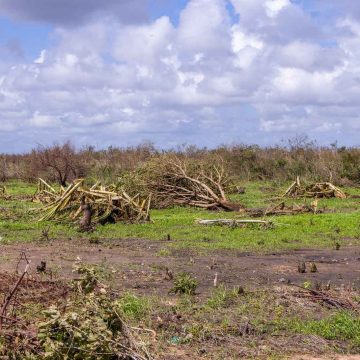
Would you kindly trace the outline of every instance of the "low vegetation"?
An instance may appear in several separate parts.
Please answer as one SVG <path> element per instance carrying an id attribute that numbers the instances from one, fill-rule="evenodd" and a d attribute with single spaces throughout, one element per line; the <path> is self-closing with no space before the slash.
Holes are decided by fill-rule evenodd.
<path id="1" fill-rule="evenodd" d="M 305 136 L 298 136 L 279 146 L 263 148 L 255 145 L 242 145 L 222 146 L 215 149 L 199 148 L 191 145 L 165 151 L 170 156 L 184 157 L 193 161 L 200 160 L 208 164 L 216 157 L 221 157 L 224 161 L 227 171 L 238 180 L 245 181 L 259 180 L 292 181 L 299 175 L 305 180 L 316 182 L 321 181 L 329 181 L 337 185 L 345 185 L 351 182 L 360 183 L 360 149 L 355 147 L 351 148 L 339 147 L 335 143 L 328 147 L 320 146 Z M 91 146 L 80 149 L 76 149 L 70 142 L 46 147 L 39 147 L 27 154 L 15 155 L 0 154 L 0 181 L 7 181 L 13 179 L 36 182 L 39 177 L 51 182 L 56 182 L 64 186 L 75 179 L 84 177 L 89 179 L 100 180 L 104 183 L 113 183 L 126 176 L 128 172 L 141 168 L 145 163 L 163 156 L 164 152 L 155 148 L 152 143 L 143 143 L 136 147 L 120 148 L 110 147 L 105 150 L 96 150 Z"/>

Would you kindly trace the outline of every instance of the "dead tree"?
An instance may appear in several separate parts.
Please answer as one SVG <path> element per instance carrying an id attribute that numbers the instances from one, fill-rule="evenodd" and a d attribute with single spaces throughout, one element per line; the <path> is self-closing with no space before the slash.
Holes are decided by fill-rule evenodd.
<path id="1" fill-rule="evenodd" d="M 49 173 L 50 177 L 57 181 L 63 187 L 67 186 L 67 182 L 74 179 L 78 177 L 77 170 L 78 166 L 76 152 L 70 142 L 67 142 L 61 145 L 55 145 L 47 147 L 40 147 L 32 152 L 33 156 L 35 160 L 35 165 L 40 172 L 45 171 Z"/>
<path id="2" fill-rule="evenodd" d="M 221 209 L 229 211 L 238 211 L 244 207 L 240 205 L 232 202 L 227 199 L 225 192 L 229 179 L 225 171 L 223 160 L 218 157 L 209 163 L 205 161 L 185 158 L 180 158 L 174 155 L 164 155 L 155 159 L 148 163 L 146 171 L 147 175 L 146 185 L 153 195 L 154 203 L 158 207 L 163 207 L 175 205 L 185 205 L 208 209 Z"/>

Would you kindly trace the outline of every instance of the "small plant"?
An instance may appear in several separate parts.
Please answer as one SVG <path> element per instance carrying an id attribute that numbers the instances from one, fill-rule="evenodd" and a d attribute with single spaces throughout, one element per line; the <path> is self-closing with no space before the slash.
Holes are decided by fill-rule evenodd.
<path id="1" fill-rule="evenodd" d="M 75 263 L 73 271 L 78 273 L 81 277 L 74 281 L 74 288 L 80 292 L 89 293 L 93 292 L 97 288 L 104 288 L 104 285 L 101 284 L 100 279 L 104 278 L 104 271 L 100 267 L 96 265 L 92 265 L 84 264 L 80 262 Z"/>
<path id="2" fill-rule="evenodd" d="M 174 284 L 174 285 L 170 291 L 170 293 L 179 294 L 194 295 L 198 284 L 197 280 L 194 278 L 189 274 L 185 272 L 183 272 L 175 277 Z"/>
<path id="3" fill-rule="evenodd" d="M 89 239 L 89 243 L 91 244 L 95 244 L 97 245 L 101 243 L 100 239 L 97 237 L 92 237 L 90 238 Z"/>
<path id="4" fill-rule="evenodd" d="M 49 242 L 50 240 L 50 236 L 49 234 L 50 230 L 50 226 L 43 228 L 41 232 L 41 236 L 40 240 L 43 241 Z"/>
<path id="5" fill-rule="evenodd" d="M 139 297 L 129 292 L 123 295 L 120 299 L 116 301 L 116 305 L 122 314 L 128 318 L 131 318 L 136 320 L 140 320 L 147 314 L 150 309 L 150 303 L 148 299 L 144 297 Z"/>
<path id="6" fill-rule="evenodd" d="M 223 284 L 219 284 L 221 285 L 215 290 L 214 291 L 210 298 L 207 300 L 206 305 L 212 309 L 217 309 L 228 306 L 229 305 L 239 296 L 239 288 L 227 289 Z"/>
<path id="7" fill-rule="evenodd" d="M 169 249 L 164 248 L 160 250 L 157 253 L 158 256 L 163 257 L 167 257 L 171 255 L 171 253 Z"/>

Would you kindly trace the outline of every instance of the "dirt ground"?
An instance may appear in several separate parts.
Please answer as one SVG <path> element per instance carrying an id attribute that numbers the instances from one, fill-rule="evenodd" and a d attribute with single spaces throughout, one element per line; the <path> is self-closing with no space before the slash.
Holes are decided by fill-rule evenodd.
<path id="1" fill-rule="evenodd" d="M 202 254 L 198 251 L 190 250 L 163 250 L 168 243 L 163 241 L 153 242 L 146 240 L 131 239 L 133 240 L 105 240 L 98 244 L 76 241 L 54 241 L 44 244 L 30 244 L 4 245 L 0 246 L 0 272 L 10 272 L 15 271 L 21 252 L 25 252 L 32 265 L 33 272 L 42 260 L 47 262 L 47 271 L 57 278 L 69 279 L 73 277 L 72 266 L 79 257 L 84 263 L 97 263 L 102 265 L 113 274 L 113 285 L 119 289 L 137 289 L 139 293 L 156 294 L 162 294 L 168 291 L 171 285 L 164 279 L 167 267 L 175 274 L 184 271 L 192 273 L 199 281 L 198 295 L 206 294 L 213 285 L 216 272 L 219 283 L 223 283 L 230 286 L 257 287 L 291 283 L 300 285 L 307 281 L 314 283 L 326 284 L 330 281 L 332 285 L 347 287 L 360 287 L 360 247 L 341 248 L 340 250 L 314 250 L 310 249 L 261 255 L 234 251 L 219 251 Z M 298 262 L 305 262 L 307 266 L 307 272 L 303 274 L 298 272 Z M 315 274 L 309 271 L 309 262 L 315 262 L 318 270 Z"/>
<path id="2" fill-rule="evenodd" d="M 15 283 L 5 278 L 13 275 L 17 268 L 21 272 L 25 263 L 19 261 L 21 254 L 26 254 L 27 259 L 31 261 L 31 272 L 36 273 L 36 268 L 42 261 L 46 261 L 48 275 L 43 280 L 50 283 L 38 291 L 35 281 L 31 295 L 36 294 L 40 301 L 44 299 L 62 298 L 67 291 L 67 287 L 54 280 L 68 280 L 74 278 L 73 267 L 74 262 L 80 259 L 85 263 L 101 265 L 105 272 L 111 275 L 111 286 L 117 290 L 131 290 L 141 294 L 167 296 L 173 282 L 164 279 L 167 267 L 174 274 L 185 271 L 195 275 L 199 284 L 197 294 L 199 298 L 208 296 L 214 286 L 214 278 L 217 273 L 218 284 L 222 283 L 228 286 L 240 286 L 250 290 L 290 284 L 302 285 L 306 281 L 322 284 L 330 283 L 334 286 L 346 288 L 350 286 L 360 289 L 360 247 L 350 247 L 337 250 L 326 250 L 312 249 L 264 254 L 255 254 L 236 251 L 224 251 L 204 252 L 193 250 L 169 250 L 168 246 L 172 242 L 164 241 L 152 241 L 135 239 L 127 240 L 103 240 L 97 244 L 91 244 L 87 241 L 67 240 L 42 243 L 0 245 L 0 278 L 4 284 Z M 326 354 L 326 342 L 317 337 L 313 337 L 307 342 L 306 335 L 296 335 L 289 339 L 285 337 L 278 337 L 274 343 L 268 344 L 269 338 L 254 338 L 259 349 L 270 347 L 281 353 L 282 349 L 291 348 L 293 353 Z M 250 341 L 245 339 L 235 339 L 230 337 L 225 345 L 223 338 L 218 345 L 212 341 L 203 348 L 209 353 L 216 347 L 227 348 L 229 353 L 238 353 L 245 360 L 248 349 L 243 344 L 235 341 Z M 194 348 L 186 345 L 180 348 L 174 347 L 167 350 L 167 354 L 160 360 L 187 360 L 194 359 Z M 360 356 L 333 356 L 329 355 L 322 357 L 294 356 L 290 359 L 299 360 L 323 360 L 327 359 L 346 360 L 360 360 Z M 308 271 L 302 274 L 298 272 L 298 262 L 306 262 Z M 315 262 L 318 270 L 315 274 L 310 272 L 310 262 Z M 0 292 L 5 292 L 9 289 L 2 289 L 0 280 Z M 29 295 L 27 290 L 23 293 L 25 297 Z M 257 352 L 256 347 L 253 352 Z"/>

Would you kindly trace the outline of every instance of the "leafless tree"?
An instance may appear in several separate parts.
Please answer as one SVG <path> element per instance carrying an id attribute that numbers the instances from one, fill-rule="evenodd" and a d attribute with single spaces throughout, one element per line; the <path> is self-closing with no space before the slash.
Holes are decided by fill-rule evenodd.
<path id="1" fill-rule="evenodd" d="M 77 177 L 78 175 L 78 166 L 77 155 L 75 150 L 73 146 L 70 142 L 66 142 L 61 145 L 57 144 L 47 147 L 40 146 L 35 150 L 33 150 L 33 154 L 37 165 L 40 171 L 46 170 L 50 172 L 51 176 L 62 186 L 66 186 L 68 181 Z"/>

